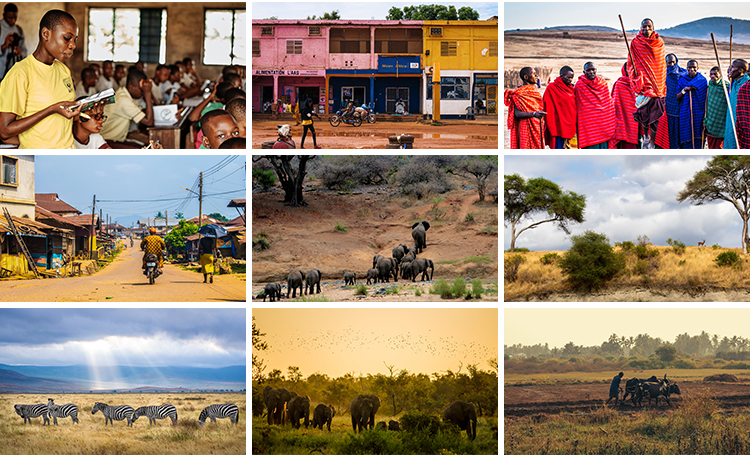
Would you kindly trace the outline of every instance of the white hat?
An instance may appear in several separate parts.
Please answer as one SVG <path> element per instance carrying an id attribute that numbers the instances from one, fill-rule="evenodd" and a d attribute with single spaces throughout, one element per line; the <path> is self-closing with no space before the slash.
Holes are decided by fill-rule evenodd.
<path id="1" fill-rule="evenodd" d="M 286 124 L 285 125 L 281 125 L 278 129 L 278 134 L 283 137 L 288 137 L 291 131 L 290 126 L 291 125 Z"/>

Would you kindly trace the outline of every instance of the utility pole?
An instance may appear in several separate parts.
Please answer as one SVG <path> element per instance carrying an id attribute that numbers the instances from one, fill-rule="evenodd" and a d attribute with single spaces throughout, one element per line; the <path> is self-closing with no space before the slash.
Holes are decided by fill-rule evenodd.
<path id="1" fill-rule="evenodd" d="M 89 259 L 93 259 L 93 249 L 95 245 L 95 234 L 94 230 L 95 212 L 96 199 L 95 194 L 93 197 L 92 214 L 91 233 L 89 245 Z"/>
<path id="2" fill-rule="evenodd" d="M 202 191 L 203 187 L 203 172 L 200 172 L 199 179 L 199 217 L 198 226 L 200 230 L 200 228 L 202 224 L 202 201 L 203 195 Z"/>
<path id="3" fill-rule="evenodd" d="M 168 233 L 168 210 L 165 210 L 165 234 Z"/>

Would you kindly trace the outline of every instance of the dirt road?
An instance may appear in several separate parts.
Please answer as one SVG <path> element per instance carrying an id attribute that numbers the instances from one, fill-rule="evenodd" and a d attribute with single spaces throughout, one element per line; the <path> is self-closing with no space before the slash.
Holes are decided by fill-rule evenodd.
<path id="1" fill-rule="evenodd" d="M 183 302 L 243 302 L 246 298 L 246 282 L 243 276 L 228 275 L 214 276 L 214 284 L 203 284 L 202 274 L 184 270 L 177 266 L 165 265 L 163 274 L 158 277 L 154 285 L 149 284 L 141 269 L 142 261 L 140 242 L 136 240 L 134 248 L 128 248 L 112 263 L 92 276 L 38 280 L 0 281 L 0 300 L 8 302 Z"/>
<path id="2" fill-rule="evenodd" d="M 341 149 L 385 149 L 389 136 L 407 134 L 415 136 L 413 149 L 443 148 L 450 149 L 499 149 L 497 118 L 491 124 L 447 122 L 445 126 L 434 126 L 412 122 L 378 122 L 374 124 L 364 124 L 359 127 L 341 125 L 333 128 L 324 116 L 322 121 L 314 120 L 317 142 L 322 148 Z M 275 141 L 277 137 L 277 124 L 286 124 L 286 121 L 260 120 L 252 123 L 252 149 L 260 149 L 262 142 Z M 295 126 L 292 121 L 292 137 L 299 149 L 302 135 L 302 126 Z M 305 143 L 305 148 L 313 149 L 312 137 L 309 131 Z"/>

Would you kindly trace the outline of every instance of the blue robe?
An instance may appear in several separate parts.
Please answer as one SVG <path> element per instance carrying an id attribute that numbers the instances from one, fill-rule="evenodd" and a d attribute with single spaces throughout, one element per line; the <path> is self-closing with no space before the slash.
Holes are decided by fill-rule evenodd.
<path id="1" fill-rule="evenodd" d="M 682 100 L 679 108 L 680 134 L 680 148 L 693 148 L 693 140 L 697 140 L 695 143 L 695 148 L 701 148 L 700 143 L 706 101 L 707 89 L 708 85 L 707 80 L 702 74 L 698 73 L 693 79 L 689 78 L 687 74 L 680 77 L 678 81 L 678 85 L 681 89 L 690 86 L 696 87 L 697 90 L 686 93 Z M 693 120 L 691 133 L 691 124 L 690 122 L 691 116 Z M 691 102 L 692 95 L 692 115 L 690 110 Z"/>
<path id="2" fill-rule="evenodd" d="M 667 66 L 666 83 L 666 89 L 665 106 L 668 119 L 669 144 L 670 148 L 679 148 L 680 140 L 680 135 L 679 112 L 680 103 L 675 96 L 683 89 L 678 84 L 679 78 L 687 73 L 686 69 L 682 68 L 678 65 L 679 61 L 676 57 L 676 64 L 673 66 Z"/>

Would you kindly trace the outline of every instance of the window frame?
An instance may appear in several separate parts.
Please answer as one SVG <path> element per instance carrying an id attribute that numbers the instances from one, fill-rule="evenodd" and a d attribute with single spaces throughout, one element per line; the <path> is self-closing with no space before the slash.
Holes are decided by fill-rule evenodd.
<path id="1" fill-rule="evenodd" d="M 19 187 L 19 158 L 7 155 L 0 155 L 0 185 L 7 187 Z M 6 182 L 5 175 L 5 163 L 6 159 L 13 160 L 14 171 L 15 179 L 15 183 Z"/>
<path id="2" fill-rule="evenodd" d="M 285 55 L 299 55 L 303 54 L 303 39 L 286 39 L 286 51 Z M 290 41 L 292 45 L 292 51 L 290 54 Z"/>
<path id="3" fill-rule="evenodd" d="M 471 100 L 472 90 L 471 86 L 472 82 L 470 76 L 449 76 L 445 77 L 441 76 L 440 90 L 441 94 L 440 101 L 466 101 Z M 446 93 L 451 90 L 445 90 L 450 86 L 454 91 L 459 85 L 463 87 L 467 87 L 466 92 L 466 98 L 453 98 L 442 95 Z M 427 90 L 426 100 L 433 100 L 432 90 L 432 86 L 428 85 Z M 467 83 L 457 83 L 457 79 L 465 79 Z"/>
<path id="4" fill-rule="evenodd" d="M 261 36 L 272 37 L 274 36 L 275 32 L 275 27 L 273 26 L 261 26 Z M 205 31 L 205 24 L 204 26 L 204 33 Z"/>
<path id="5" fill-rule="evenodd" d="M 322 30 L 321 26 L 308 26 L 308 36 L 322 36 Z M 314 29 L 317 29 L 317 32 L 313 32 Z"/>
<path id="6" fill-rule="evenodd" d="M 167 15 L 167 7 L 158 7 L 152 8 L 135 6 L 131 7 L 126 4 L 122 4 L 125 6 L 114 7 L 98 6 L 88 7 L 86 14 L 87 26 L 86 30 L 85 53 L 85 61 L 90 62 L 94 62 L 111 60 L 116 63 L 135 63 L 143 58 L 141 56 L 142 20 L 142 10 L 160 10 L 162 18 Z M 112 41 L 111 56 L 104 60 L 90 57 L 91 48 L 90 44 L 91 12 L 97 10 L 111 10 L 113 13 L 113 32 L 116 28 L 117 9 L 126 10 L 138 10 L 139 14 L 138 35 L 138 46 L 137 50 L 138 60 L 134 61 L 123 60 L 116 57 L 114 49 L 115 45 L 115 34 L 113 34 Z M 166 23 L 161 25 L 164 30 L 164 40 L 166 43 Z M 158 53 L 161 59 L 161 47 Z M 160 60 L 160 64 L 165 64 Z"/>
<path id="7" fill-rule="evenodd" d="M 489 43 L 489 47 L 488 56 L 491 57 L 497 57 L 498 55 L 498 41 L 490 41 Z"/>
<path id="8" fill-rule="evenodd" d="M 261 57 L 261 55 L 260 40 L 253 39 L 252 42 L 252 57 Z M 257 50 L 257 55 L 256 52 L 256 48 Z"/>
<path id="9" fill-rule="evenodd" d="M 458 41 L 440 41 L 441 46 L 440 55 L 442 57 L 453 57 L 458 56 L 457 53 Z"/>
<path id="10" fill-rule="evenodd" d="M 205 66 L 216 66 L 239 65 L 233 63 L 237 57 L 234 53 L 236 38 L 236 32 L 235 22 L 238 11 L 247 13 L 247 8 L 210 8 L 204 8 L 203 21 L 203 35 L 201 45 L 201 64 Z M 208 12 L 214 12 L 217 11 L 228 11 L 232 13 L 232 26 L 230 34 L 230 47 L 229 64 L 209 64 L 205 62 L 206 56 L 205 46 L 206 42 L 206 20 Z M 261 26 L 261 36 L 268 36 L 263 33 L 266 26 Z M 275 35 L 275 27 L 271 26 L 267 26 L 272 28 L 272 36 Z"/>

